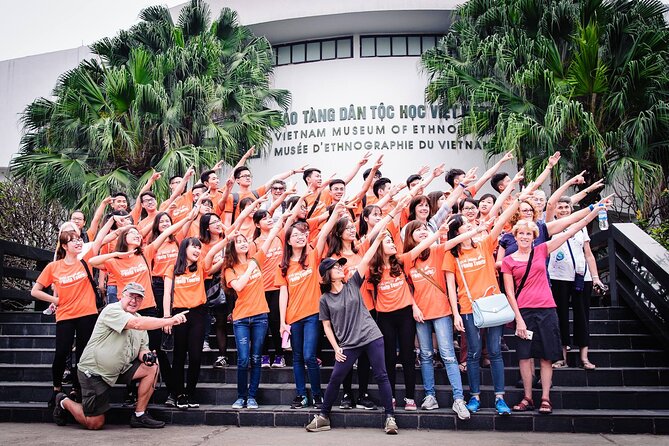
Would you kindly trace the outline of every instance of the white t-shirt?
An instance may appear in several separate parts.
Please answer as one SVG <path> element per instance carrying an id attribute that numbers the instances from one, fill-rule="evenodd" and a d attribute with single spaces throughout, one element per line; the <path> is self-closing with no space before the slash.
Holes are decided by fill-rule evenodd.
<path id="1" fill-rule="evenodd" d="M 585 280 L 592 281 L 590 271 L 586 267 L 586 261 L 584 251 L 584 243 L 590 241 L 586 228 L 583 228 L 557 249 L 553 251 L 550 255 L 548 267 L 548 272 L 550 279 L 554 280 L 573 281 L 575 277 L 575 272 L 574 263 L 576 266 L 576 270 L 582 273 L 585 269 Z M 573 253 L 573 261 L 571 254 Z"/>

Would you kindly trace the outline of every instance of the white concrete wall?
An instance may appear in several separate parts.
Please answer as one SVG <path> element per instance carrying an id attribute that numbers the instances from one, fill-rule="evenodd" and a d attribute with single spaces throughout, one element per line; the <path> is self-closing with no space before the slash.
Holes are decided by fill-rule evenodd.
<path id="1" fill-rule="evenodd" d="M 87 46 L 77 48 L 4 61 L 0 61 L 0 173 L 8 166 L 11 158 L 18 151 L 21 135 L 21 128 L 19 122 L 20 114 L 28 104 L 39 97 L 50 97 L 57 80 L 61 74 L 77 66 L 79 62 L 92 56 Z"/>

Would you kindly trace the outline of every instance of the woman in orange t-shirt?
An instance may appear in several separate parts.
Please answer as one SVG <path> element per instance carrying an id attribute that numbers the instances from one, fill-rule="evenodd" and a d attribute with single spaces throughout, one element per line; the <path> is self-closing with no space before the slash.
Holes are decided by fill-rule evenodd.
<path id="1" fill-rule="evenodd" d="M 279 226 L 279 233 L 271 239 L 271 244 L 266 253 L 266 259 L 260 264 L 263 276 L 265 297 L 269 310 L 268 329 L 262 352 L 261 367 L 285 368 L 285 361 L 280 332 L 279 289 L 273 282 L 283 254 L 283 245 L 282 220 L 275 222 L 271 213 L 266 210 L 258 210 L 253 215 L 253 220 L 256 226 L 256 230 L 251 248 L 253 248 L 253 254 L 268 239 L 273 228 Z M 271 363 L 269 354 L 270 338 L 274 349 L 274 361 Z M 282 215 L 290 215 L 285 213 Z"/>
<path id="2" fill-rule="evenodd" d="M 238 397 L 231 407 L 238 410 L 245 406 L 250 409 L 258 409 L 256 394 L 259 386 L 261 373 L 261 354 L 267 331 L 269 307 L 265 298 L 263 273 L 261 266 L 266 260 L 268 251 L 272 245 L 273 240 L 281 229 L 281 224 L 276 224 L 255 255 L 249 257 L 249 242 L 243 234 L 237 232 L 232 235 L 226 246 L 223 265 L 224 283 L 227 288 L 233 290 L 237 293 L 237 297 L 234 309 L 232 313 L 233 325 L 237 351 L 237 379 Z"/>
<path id="3" fill-rule="evenodd" d="M 474 324 L 469 293 L 472 300 L 498 293 L 499 289 L 493 251 L 498 238 L 505 224 L 517 209 L 522 196 L 510 205 L 498 219 L 488 235 L 476 243 L 473 238 L 466 239 L 445 253 L 442 268 L 446 273 L 448 293 L 450 297 L 457 296 L 461 311 L 452 306 L 455 329 L 465 332 L 468 347 L 467 358 L 467 371 L 471 396 L 467 409 L 474 414 L 480 407 L 480 368 L 479 361 L 482 351 L 480 330 Z M 501 341 L 504 325 L 486 328 L 487 349 L 490 360 L 494 391 L 496 396 L 495 407 L 498 415 L 509 415 L 511 411 L 504 400 L 504 366 L 501 350 Z M 474 226 L 463 216 L 458 214 L 453 217 L 448 233 L 449 240 L 472 230 Z"/>
<path id="4" fill-rule="evenodd" d="M 211 265 L 214 254 L 222 248 L 225 242 L 223 239 L 212 248 L 206 258 L 202 260 L 202 243 L 196 238 L 190 237 L 185 239 L 180 243 L 176 262 L 168 267 L 164 274 L 163 317 L 168 318 L 175 314 L 187 311 L 186 323 L 175 326 L 162 328 L 167 333 L 173 332 L 174 338 L 173 360 L 170 393 L 176 396 L 176 407 L 183 410 L 200 407 L 194 396 L 196 386 L 198 382 L 202 356 L 202 341 L 207 321 L 205 285 L 205 278 L 207 274 L 206 264 Z M 184 390 L 184 375 L 186 359 L 188 353 L 188 361 L 187 384 Z"/>
<path id="5" fill-rule="evenodd" d="M 53 409 L 56 394 L 61 392 L 63 373 L 76 335 L 76 354 L 80 356 L 92 333 L 97 318 L 96 295 L 86 268 L 92 273 L 90 258 L 99 251 L 105 236 L 114 222 L 112 217 L 100 231 L 88 252 L 79 260 L 84 244 L 78 232 L 67 230 L 60 232 L 55 261 L 48 264 L 39 276 L 30 293 L 34 298 L 55 304 L 57 308 L 56 315 L 56 346 L 52 367 L 53 393 L 48 406 Z M 81 394 L 76 370 L 72 370 L 73 382 L 73 393 Z M 43 290 L 53 285 L 54 295 L 48 294 Z"/>
<path id="6" fill-rule="evenodd" d="M 444 362 L 447 374 L 452 387 L 454 403 L 453 409 L 461 420 L 469 419 L 470 415 L 465 406 L 461 378 L 453 344 L 453 325 L 451 308 L 457 306 L 456 296 L 447 297 L 445 280 L 441 267 L 445 251 L 477 233 L 479 228 L 474 229 L 442 244 L 435 244 L 447 234 L 450 221 L 446 221 L 437 232 L 431 232 L 424 222 L 413 220 L 405 226 L 404 252 L 410 255 L 404 264 L 404 269 L 414 286 L 414 299 L 420 311 L 420 319 L 416 321 L 416 329 L 420 347 L 421 368 L 425 397 L 421 407 L 427 410 L 438 409 L 438 404 L 436 398 L 433 361 L 434 348 L 432 334 L 434 330 L 440 355 Z"/>

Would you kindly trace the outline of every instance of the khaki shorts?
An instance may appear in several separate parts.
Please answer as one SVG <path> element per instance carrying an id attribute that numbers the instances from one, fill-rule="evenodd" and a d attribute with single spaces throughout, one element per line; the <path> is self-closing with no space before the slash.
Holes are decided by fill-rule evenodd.
<path id="1" fill-rule="evenodd" d="M 84 415 L 89 417 L 102 415 L 110 409 L 110 395 L 112 387 L 99 376 L 95 375 L 88 376 L 80 370 L 77 370 L 78 376 L 81 387 L 82 403 Z M 117 383 L 126 384 L 130 383 L 141 363 L 138 359 L 135 359 L 129 369 L 117 378 Z"/>

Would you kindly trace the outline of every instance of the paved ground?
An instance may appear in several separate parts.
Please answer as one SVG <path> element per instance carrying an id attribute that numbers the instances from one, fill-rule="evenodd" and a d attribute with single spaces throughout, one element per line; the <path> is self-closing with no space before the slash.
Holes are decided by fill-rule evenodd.
<path id="1" fill-rule="evenodd" d="M 33 446 L 41 444 L 71 446 L 75 445 L 116 446 L 136 443 L 168 445 L 188 445 L 193 446 L 230 444 L 245 445 L 293 445 L 302 443 L 323 446 L 340 446 L 348 444 L 359 444 L 408 445 L 464 445 L 483 444 L 499 446 L 536 445 L 563 445 L 586 446 L 641 445 L 648 446 L 669 445 L 669 436 L 573 434 L 549 433 L 544 434 L 530 433 L 428 431 L 409 430 L 401 431 L 399 436 L 385 436 L 380 429 L 334 429 L 330 432 L 310 433 L 298 428 L 243 428 L 219 426 L 168 426 L 164 429 L 149 431 L 113 425 L 96 432 L 86 431 L 75 426 L 59 427 L 47 424 L 1 423 L 0 428 L 0 444 L 15 446 Z"/>

